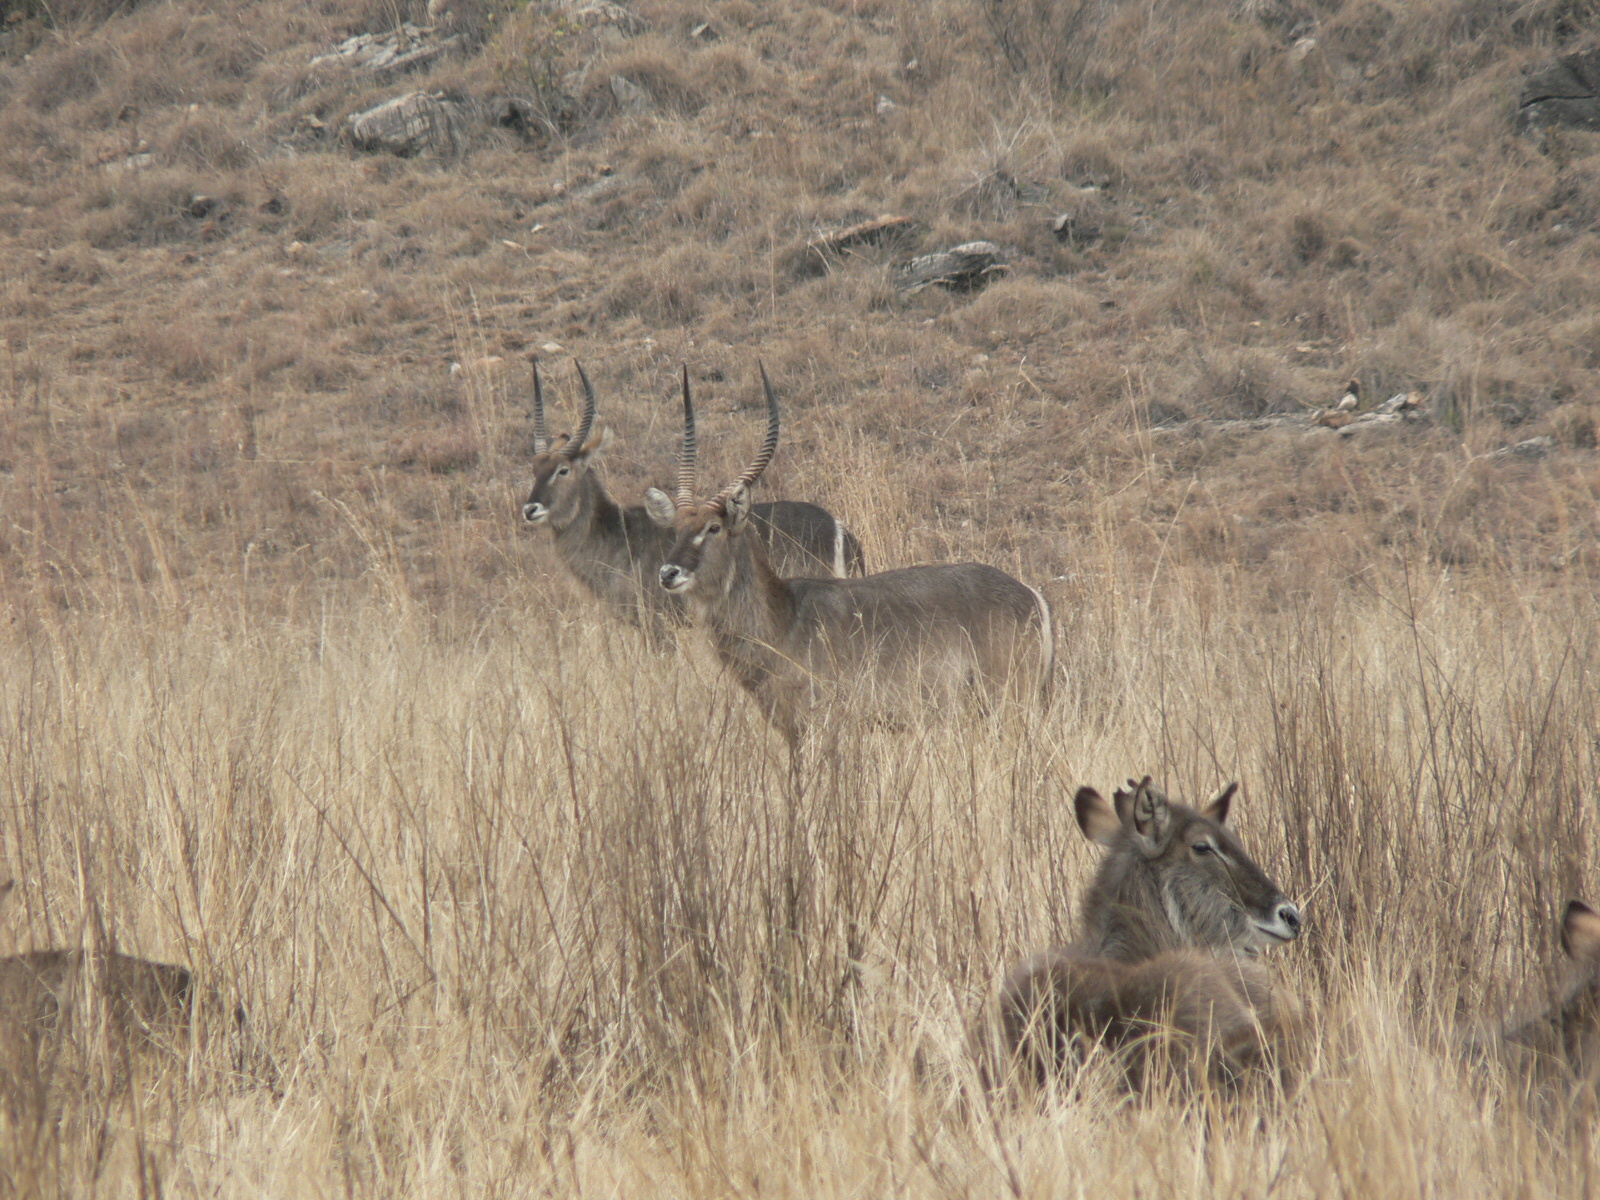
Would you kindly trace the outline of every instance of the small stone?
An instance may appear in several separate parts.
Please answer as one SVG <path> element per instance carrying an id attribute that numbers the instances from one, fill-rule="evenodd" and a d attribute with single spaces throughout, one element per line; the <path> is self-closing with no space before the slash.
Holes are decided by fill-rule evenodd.
<path id="1" fill-rule="evenodd" d="M 650 101 L 650 95 L 647 90 L 622 75 L 613 75 L 610 80 L 610 88 L 619 106 L 625 110 L 638 110 L 647 107 Z"/>

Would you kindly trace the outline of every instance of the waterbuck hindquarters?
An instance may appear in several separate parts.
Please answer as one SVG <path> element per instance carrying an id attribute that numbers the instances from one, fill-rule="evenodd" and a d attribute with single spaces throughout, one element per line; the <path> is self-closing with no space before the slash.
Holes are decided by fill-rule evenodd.
<path id="1" fill-rule="evenodd" d="M 1281 1029 L 1274 1008 L 1270 979 L 1261 965 L 1253 960 L 1189 951 L 1173 951 L 1135 964 L 1059 950 L 1036 955 L 1011 971 L 999 997 L 1002 1042 L 1013 1072 L 1038 1084 L 1072 1070 L 1096 1047 L 1112 1055 L 1127 1085 L 1136 1088 L 1161 1075 L 1236 1087 L 1278 1060 Z"/>

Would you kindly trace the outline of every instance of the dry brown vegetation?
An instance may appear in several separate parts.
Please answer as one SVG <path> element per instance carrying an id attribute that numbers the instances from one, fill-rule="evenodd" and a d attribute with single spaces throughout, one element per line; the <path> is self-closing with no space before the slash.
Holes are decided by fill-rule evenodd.
<path id="1" fill-rule="evenodd" d="M 22 889 L 2 950 L 80 945 L 92 926 L 123 951 L 181 965 L 250 1012 L 283 1094 L 168 1064 L 131 1086 L 49 1087 L 0 1110 L 0 1186 L 19 1192 L 806 1194 L 1554 1195 L 1590 1186 L 1593 1137 L 1524 1104 L 1517 1079 L 1460 1063 L 1453 1040 L 1543 969 L 1566 897 L 1598 894 L 1595 551 L 1600 350 L 1600 143 L 1593 134 L 1513 135 L 1511 114 L 1521 70 L 1595 28 L 1592 4 L 1385 0 L 1064 4 L 1024 0 L 639 0 L 643 33 L 589 26 L 544 6 L 458 0 L 468 53 L 382 84 L 308 63 L 343 36 L 426 18 L 421 3 L 4 2 L 0 41 L 0 766 L 0 870 Z M 1042 587 L 1058 614 L 1062 680 L 1051 712 L 1025 728 L 956 725 L 895 733 L 849 726 L 792 786 L 782 746 L 692 635 L 662 656 L 586 602 L 516 516 L 530 445 L 523 354 L 581 355 L 617 433 L 608 482 L 626 500 L 671 473 L 676 363 L 695 371 L 707 477 L 727 475 L 758 439 L 758 352 L 787 405 L 772 493 L 819 500 L 852 524 L 876 567 L 977 557 Z M 1273 968 L 1313 1023 L 1294 1088 L 1211 1112 L 1203 1095 L 1129 1099 L 1099 1070 L 1038 1104 L 976 1101 L 966 1032 L 1010 962 L 1065 935 L 1093 856 L 1072 826 L 1071 788 L 1150 772 L 1177 796 L 1244 779 L 1243 840 L 1311 921 Z M 459 157 L 356 156 L 334 136 L 344 115 L 419 85 L 467 100 L 509 93 L 537 104 L 527 129 L 475 125 Z M 1328 404 L 1353 375 L 1370 396 L 1426 392 L 1433 424 L 1354 440 L 1221 422 Z M 894 292 L 895 259 L 977 237 L 1005 247 L 1013 271 L 977 295 Z M 920 222 L 911 245 L 854 248 L 817 269 L 804 241 L 884 212 Z M 1539 461 L 1490 452 L 1541 433 L 1557 446 Z"/>

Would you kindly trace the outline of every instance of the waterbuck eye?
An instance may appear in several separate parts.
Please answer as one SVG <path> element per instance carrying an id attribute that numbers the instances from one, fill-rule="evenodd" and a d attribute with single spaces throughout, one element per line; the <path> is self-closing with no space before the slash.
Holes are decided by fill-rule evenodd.
<path id="1" fill-rule="evenodd" d="M 1195 854 L 1203 856 L 1213 853 L 1215 849 L 1210 842 L 1203 841 L 1192 844 L 1192 849 Z"/>
<path id="2" fill-rule="evenodd" d="M 716 534 L 720 532 L 722 528 L 720 523 L 714 522 L 707 526 L 706 533 L 709 534 Z"/>
<path id="3" fill-rule="evenodd" d="M 566 465 L 562 465 L 557 468 L 555 475 L 558 477 L 566 476 L 570 471 L 570 467 Z"/>

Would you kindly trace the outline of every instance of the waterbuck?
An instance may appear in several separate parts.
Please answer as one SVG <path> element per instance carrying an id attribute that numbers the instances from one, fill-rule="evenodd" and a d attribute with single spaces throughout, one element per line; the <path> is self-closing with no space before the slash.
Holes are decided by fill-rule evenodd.
<path id="1" fill-rule="evenodd" d="M 223 1034 L 233 1049 L 232 1066 L 236 1074 L 270 1078 L 270 1063 L 253 1042 L 242 1006 L 228 1015 L 219 996 L 197 987 L 189 969 L 103 949 L 57 948 L 33 951 L 0 958 L 0 1104 L 24 1103 L 49 1076 L 76 1087 L 97 1048 L 106 1051 L 113 1075 L 136 1053 L 148 1052 L 172 1065 L 186 1060 L 202 996 L 209 1028 L 200 1030 L 203 1036 Z M 12 893 L 14 880 L 0 884 L 0 903 Z"/>
<path id="2" fill-rule="evenodd" d="M 551 438 L 546 428 L 541 379 L 534 364 L 534 484 L 521 513 L 529 524 L 549 526 L 559 555 L 573 573 L 589 590 L 627 615 L 634 623 L 659 631 L 663 622 L 684 625 L 688 620 L 682 600 L 663 591 L 654 580 L 672 542 L 672 531 L 651 520 L 642 506 L 622 508 L 609 495 L 591 466 L 609 436 L 604 428 L 591 437 L 597 410 L 596 393 L 581 365 L 575 364 L 585 393 L 585 406 L 578 434 Z M 859 541 L 838 519 L 816 504 L 779 501 L 755 506 L 752 513 L 754 528 L 777 562 L 792 574 L 862 574 L 864 559 Z M 663 493 L 651 489 L 662 500 L 671 505 Z"/>
<path id="3" fill-rule="evenodd" d="M 1600 1081 L 1600 913 L 1576 898 L 1568 903 L 1561 924 L 1561 947 L 1568 961 L 1551 972 L 1551 986 L 1541 1003 L 1515 1011 L 1493 1031 L 1468 1038 L 1468 1056 L 1481 1059 L 1486 1051 L 1498 1057 L 1511 1073 L 1527 1083 L 1530 1098 L 1545 1112 L 1559 1111 L 1565 1101 L 1577 1101 L 1577 1115 L 1593 1120 L 1596 1101 L 1595 1090 Z"/>
<path id="4" fill-rule="evenodd" d="M 760 368 L 768 413 L 768 432 L 761 450 L 735 481 L 707 501 L 694 498 L 697 449 L 692 395 L 683 389 L 685 427 L 675 502 L 652 501 L 652 516 L 674 522 L 676 538 L 658 573 L 663 589 L 686 598 L 696 621 L 707 629 L 716 653 L 794 747 L 798 746 L 811 711 L 846 692 L 892 706 L 914 698 L 924 703 L 949 703 L 974 690 L 984 699 L 1046 700 L 1054 653 L 1051 609 L 1041 594 L 994 567 L 973 563 L 911 567 L 853 579 L 785 578 L 754 534 L 749 493 L 773 457 L 779 441 L 781 412 L 765 367 Z"/>
<path id="5" fill-rule="evenodd" d="M 1108 851 L 1082 900 L 1079 941 L 1035 956 L 1013 968 L 1002 986 L 999 1016 L 1004 1050 L 1012 1063 L 1040 1082 L 1097 1043 L 1118 1052 L 1132 1083 L 1142 1082 L 1151 1049 L 1160 1050 L 1217 1081 L 1229 1080 L 1263 1061 L 1281 1031 L 1269 975 L 1255 959 L 1260 950 L 1298 938 L 1304 924 L 1299 910 L 1247 854 L 1225 824 L 1237 785 L 1231 784 L 1200 811 L 1168 800 L 1147 777 L 1115 793 L 1111 804 L 1091 787 L 1079 788 L 1073 804 L 1081 831 Z"/>

